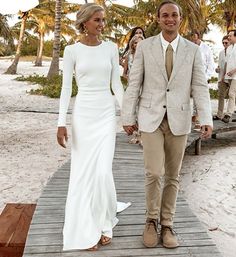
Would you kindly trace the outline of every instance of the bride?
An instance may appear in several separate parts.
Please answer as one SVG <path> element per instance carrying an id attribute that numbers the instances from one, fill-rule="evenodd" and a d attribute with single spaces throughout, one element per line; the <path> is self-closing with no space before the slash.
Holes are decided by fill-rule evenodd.
<path id="1" fill-rule="evenodd" d="M 116 129 L 115 102 L 110 89 L 110 84 L 120 107 L 122 106 L 123 91 L 123 87 L 120 80 L 119 69 L 119 59 L 117 46 L 114 43 L 101 41 L 99 38 L 104 28 L 104 11 L 102 7 L 96 4 L 90 3 L 82 6 L 77 14 L 76 27 L 82 34 L 80 42 L 66 47 L 64 52 L 63 65 L 63 81 L 60 102 L 57 138 L 59 144 L 64 148 L 67 140 L 66 117 L 72 90 L 72 79 L 74 71 L 77 84 L 79 88 L 73 110 L 72 121 L 72 135 L 71 166 L 68 192 L 65 211 L 65 221 L 63 231 L 63 250 L 81 249 L 96 250 L 99 243 L 106 245 L 110 243 L 112 238 L 112 230 L 119 220 L 116 218 L 117 204 L 115 187 L 112 172 L 112 164 L 115 146 Z M 123 204 L 122 209 L 128 206 Z"/>

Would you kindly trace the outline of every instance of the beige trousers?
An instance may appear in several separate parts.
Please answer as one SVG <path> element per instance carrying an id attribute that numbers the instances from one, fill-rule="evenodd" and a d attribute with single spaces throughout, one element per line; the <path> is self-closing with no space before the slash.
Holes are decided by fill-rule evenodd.
<path id="1" fill-rule="evenodd" d="M 229 87 L 229 84 L 224 82 L 218 82 L 218 108 L 217 117 L 221 118 L 222 119 L 224 115 L 223 116 L 224 112 L 224 106 L 225 98 L 227 95 Z"/>
<path id="2" fill-rule="evenodd" d="M 236 80 L 234 79 L 233 78 L 230 84 L 229 95 L 229 99 L 227 109 L 227 113 L 226 113 L 227 115 L 232 116 L 232 115 L 234 111 L 235 106 L 236 90 Z"/>
<path id="3" fill-rule="evenodd" d="M 141 132 L 141 137 L 143 145 L 144 154 L 145 176 L 146 211 L 146 217 L 154 219 L 160 219 L 161 225 L 172 226 L 173 224 L 173 219 L 175 212 L 176 204 L 176 200 L 179 188 L 179 175 L 185 150 L 187 139 L 187 135 L 177 136 L 173 135 L 169 127 L 167 119 L 164 118 L 158 129 L 152 133 Z M 164 185 L 162 191 L 161 184 L 161 180 L 164 174 Z"/>

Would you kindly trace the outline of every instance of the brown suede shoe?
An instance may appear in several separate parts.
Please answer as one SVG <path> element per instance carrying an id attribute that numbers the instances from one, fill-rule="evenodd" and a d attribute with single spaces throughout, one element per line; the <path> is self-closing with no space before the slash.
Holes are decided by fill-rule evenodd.
<path id="1" fill-rule="evenodd" d="M 147 247 L 149 248 L 156 247 L 159 242 L 160 238 L 160 234 L 158 230 L 157 229 L 157 220 L 153 219 L 147 218 L 144 231 L 143 234 L 143 244 Z"/>
<path id="2" fill-rule="evenodd" d="M 179 245 L 175 232 L 174 232 L 172 227 L 166 226 L 162 226 L 161 229 L 161 235 L 162 243 L 163 247 L 168 248 L 175 248 L 179 246 Z"/>

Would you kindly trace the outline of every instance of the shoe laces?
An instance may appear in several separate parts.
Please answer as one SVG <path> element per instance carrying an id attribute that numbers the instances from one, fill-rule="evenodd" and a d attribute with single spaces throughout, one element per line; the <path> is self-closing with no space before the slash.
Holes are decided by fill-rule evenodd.
<path id="1" fill-rule="evenodd" d="M 148 230 L 152 225 L 154 228 L 156 232 L 157 230 L 157 225 L 155 221 L 156 220 L 148 220 L 147 222 Z"/>
<path id="2" fill-rule="evenodd" d="M 172 235 L 176 235 L 176 232 L 172 227 L 168 226 L 162 226 L 162 232 L 163 230 L 162 234 L 163 233 L 168 230 L 170 231 Z"/>

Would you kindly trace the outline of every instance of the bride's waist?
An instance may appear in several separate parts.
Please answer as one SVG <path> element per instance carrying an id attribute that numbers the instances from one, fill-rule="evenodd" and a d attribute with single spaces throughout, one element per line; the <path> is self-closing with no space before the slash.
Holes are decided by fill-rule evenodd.
<path id="1" fill-rule="evenodd" d="M 95 89 L 92 90 L 79 88 L 78 91 L 77 97 L 104 97 L 111 96 L 112 94 L 110 88 L 106 89 L 99 89 L 95 90 Z"/>

